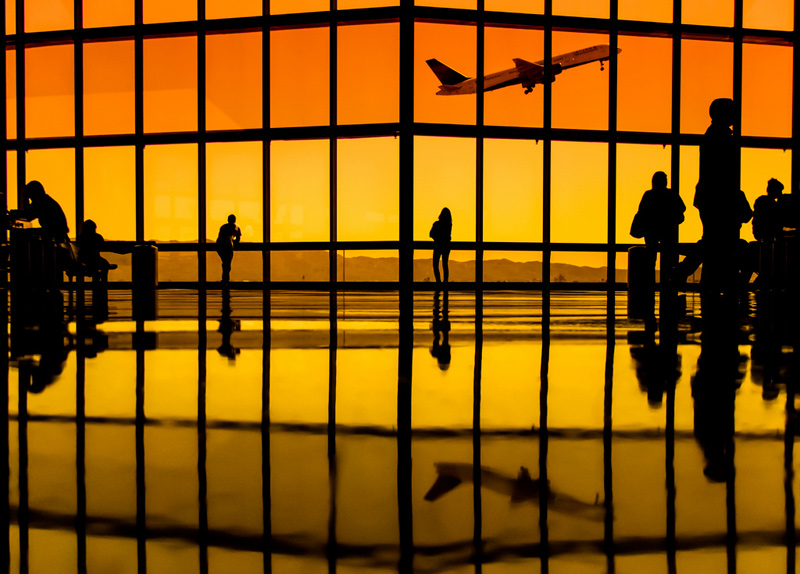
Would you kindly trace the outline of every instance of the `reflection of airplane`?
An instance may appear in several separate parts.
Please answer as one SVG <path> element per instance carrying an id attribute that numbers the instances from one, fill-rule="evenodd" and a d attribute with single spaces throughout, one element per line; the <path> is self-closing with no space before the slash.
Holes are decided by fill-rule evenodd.
<path id="1" fill-rule="evenodd" d="M 513 59 L 516 67 L 487 75 L 483 79 L 484 91 L 490 91 L 512 85 L 521 84 L 525 89 L 525 94 L 530 93 L 535 85 L 546 81 L 554 82 L 556 76 L 566 69 L 596 61 L 600 61 L 602 71 L 604 61 L 609 60 L 610 54 L 610 45 L 602 44 L 556 56 L 552 60 L 552 74 L 546 78 L 544 60 L 533 63 L 517 58 Z M 440 90 L 436 95 L 452 95 L 471 94 L 476 92 L 477 79 L 464 76 L 435 59 L 426 60 L 441 83 Z M 617 48 L 618 54 L 622 50 Z"/>
<path id="2" fill-rule="evenodd" d="M 480 467 L 480 486 L 504 495 L 509 495 L 512 503 L 528 502 L 539 503 L 541 483 L 539 479 L 532 479 L 527 468 L 521 467 L 516 479 L 501 474 L 487 467 Z M 474 465 L 467 463 L 443 463 L 434 463 L 439 476 L 423 498 L 429 501 L 435 501 L 464 482 L 473 482 Z M 593 504 L 581 501 L 568 495 L 555 492 L 547 486 L 548 508 L 554 511 L 574 515 L 593 520 L 604 520 L 606 507 L 597 499 Z"/>

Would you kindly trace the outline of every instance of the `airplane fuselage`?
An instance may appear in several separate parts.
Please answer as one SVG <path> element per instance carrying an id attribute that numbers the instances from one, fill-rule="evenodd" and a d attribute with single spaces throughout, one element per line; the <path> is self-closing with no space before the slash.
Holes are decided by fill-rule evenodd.
<path id="1" fill-rule="evenodd" d="M 516 60 L 517 66 L 498 72 L 489 74 L 483 77 L 483 91 L 490 91 L 512 85 L 523 84 L 527 89 L 526 94 L 536 83 L 543 83 L 545 71 L 545 61 L 541 60 L 533 63 L 522 60 Z M 556 75 L 566 69 L 596 61 L 604 62 L 610 58 L 610 46 L 604 44 L 590 47 L 556 56 L 552 58 L 551 77 L 548 81 L 553 81 Z M 440 85 L 437 95 L 460 95 L 476 93 L 478 78 L 471 78 L 462 82 L 450 85 L 446 84 Z"/>

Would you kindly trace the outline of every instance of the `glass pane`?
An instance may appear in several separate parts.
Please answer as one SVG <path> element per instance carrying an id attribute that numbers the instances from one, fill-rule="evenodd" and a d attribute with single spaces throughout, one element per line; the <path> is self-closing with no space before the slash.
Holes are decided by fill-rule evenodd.
<path id="1" fill-rule="evenodd" d="M 281 14 L 307 12 L 326 11 L 330 9 L 330 0 L 270 0 L 270 14 Z"/>
<path id="2" fill-rule="evenodd" d="M 17 107 L 16 84 L 16 50 L 7 50 L 5 55 L 6 61 L 6 107 L 7 139 L 15 139 L 17 136 Z"/>
<path id="3" fill-rule="evenodd" d="M 127 426 L 104 423 L 97 424 L 86 424 L 86 512 L 90 516 L 127 521 L 136 519 L 136 435 L 134 429 Z M 135 400 L 136 392 L 134 374 L 132 386 L 121 389 L 134 399 L 134 411 L 122 415 L 131 418 L 135 417 Z M 95 381 L 87 381 L 87 387 L 103 392 L 99 383 Z M 107 377 L 108 370 L 102 378 L 102 382 L 114 383 L 111 379 L 117 377 Z M 130 369 L 130 373 L 135 374 L 135 363 L 123 365 Z M 86 362 L 87 370 L 95 359 Z M 135 544 L 134 542 L 133 555 L 129 557 L 135 559 Z"/>
<path id="4" fill-rule="evenodd" d="M 742 174 L 741 185 L 752 207 L 759 196 L 766 195 L 767 182 L 771 178 L 779 179 L 784 185 L 783 194 L 791 193 L 791 163 L 792 151 L 744 148 L 741 150 Z M 742 226 L 740 237 L 748 241 L 753 241 L 752 220 Z"/>
<path id="5" fill-rule="evenodd" d="M 206 36 L 207 53 L 206 70 L 206 126 L 208 130 L 262 128 L 262 34 L 257 32 L 241 34 L 218 34 Z"/>
<path id="6" fill-rule="evenodd" d="M 196 242 L 198 238 L 198 163 L 197 146 L 193 144 L 179 144 L 177 145 L 150 145 L 145 148 L 145 187 L 144 191 L 145 223 L 145 240 Z"/>
<path id="7" fill-rule="evenodd" d="M 381 122 L 396 122 L 399 118 L 399 25 L 394 23 L 384 24 L 353 26 L 340 26 L 338 32 L 338 124 L 346 124 Z"/>
<path id="8" fill-rule="evenodd" d="M 438 78 L 425 61 L 434 59 L 468 77 L 476 77 L 476 30 L 474 26 L 464 26 L 421 23 L 417 22 L 415 26 L 414 115 L 417 122 L 474 124 L 476 118 L 475 105 L 475 96 L 467 94 L 457 95 L 436 95 L 444 81 Z"/>
<path id="9" fill-rule="evenodd" d="M 193 131 L 197 130 L 197 39 L 193 37 L 146 39 L 144 44 L 144 132 Z"/>
<path id="10" fill-rule="evenodd" d="M 338 237 L 340 241 L 393 240 L 399 239 L 399 140 L 395 138 L 366 138 L 338 140 L 338 187 L 337 191 Z"/>
<path id="11" fill-rule="evenodd" d="M 668 186 L 674 189 L 672 181 L 669 177 L 671 162 L 671 148 L 667 146 L 624 144 L 618 144 L 617 152 L 616 243 L 644 243 L 643 239 L 634 238 L 630 234 L 631 223 L 636 212 L 644 192 L 652 187 L 652 179 L 654 174 L 659 171 L 666 173 L 668 177 Z"/>
<path id="12" fill-rule="evenodd" d="M 485 0 L 484 4 L 486 10 L 493 11 L 518 12 L 524 13 L 539 14 L 544 13 L 544 0 Z"/>
<path id="13" fill-rule="evenodd" d="M 700 220 L 698 211 L 693 205 L 695 191 L 699 178 L 699 146 L 682 146 L 680 150 L 680 194 L 687 208 L 685 221 L 679 227 L 679 239 L 681 243 L 696 243 L 702 236 L 702 224 Z"/>
<path id="14" fill-rule="evenodd" d="M 11 35 L 16 33 L 16 0 L 5 0 L 6 34 Z"/>
<path id="15" fill-rule="evenodd" d="M 108 240 L 125 240 L 130 241 L 136 239 L 136 218 L 135 183 L 136 179 L 135 158 L 135 149 L 132 145 L 123 147 L 86 148 L 84 152 L 85 173 L 84 178 L 84 219 L 91 219 L 98 225 L 98 232 Z"/>
<path id="16" fill-rule="evenodd" d="M 600 70 L 605 66 L 596 61 L 562 71 L 553 84 L 552 126 L 556 128 L 608 129 L 608 73 Z M 553 57 L 588 48 L 609 43 L 608 35 L 565 32 L 553 33 Z M 585 96 L 591 94 L 590 99 Z"/>
<path id="17" fill-rule="evenodd" d="M 541 282 L 543 277 L 542 268 L 542 252 L 516 251 L 487 251 L 484 255 L 484 281 L 491 282 Z"/>
<path id="18" fill-rule="evenodd" d="M 235 251 L 230 276 L 231 281 L 238 282 L 259 282 L 263 281 L 263 255 L 261 251 L 246 251 L 240 248 Z M 213 245 L 209 245 L 206 254 L 206 281 L 222 281 L 222 270 L 220 258 L 214 249 Z"/>
<path id="19" fill-rule="evenodd" d="M 271 48 L 270 55 L 271 90 L 270 95 L 271 127 L 326 125 L 330 123 L 330 101 L 329 30 L 325 28 L 309 28 L 272 31 L 270 35 Z"/>
<path id="20" fill-rule="evenodd" d="M 159 282 L 168 282 L 172 281 L 193 282 L 198 280 L 199 272 L 198 257 L 197 253 L 191 252 L 171 252 L 160 249 L 158 253 L 158 274 Z"/>
<path id="21" fill-rule="evenodd" d="M 543 91 L 539 85 L 530 93 L 526 94 L 523 86 L 519 84 L 487 92 L 484 98 L 485 116 L 484 120 L 487 125 L 499 125 L 533 127 L 541 127 L 543 123 Z M 486 42 L 485 67 L 487 76 L 516 67 L 512 58 L 519 58 L 532 62 L 540 63 L 544 52 L 542 31 L 511 28 L 486 27 Z"/>
<path id="22" fill-rule="evenodd" d="M 603 252 L 553 252 L 551 257 L 550 274 L 550 281 L 555 284 L 560 283 L 605 283 L 608 277 L 607 254 Z M 626 282 L 625 270 L 616 269 L 616 281 Z M 558 330 L 558 325 L 552 327 Z M 548 403 L 553 399 L 549 398 Z"/>
<path id="23" fill-rule="evenodd" d="M 77 233 L 76 219 L 75 186 L 75 153 L 73 149 L 49 149 L 47 150 L 29 150 L 26 154 L 26 177 L 28 182 L 36 180 L 42 183 L 47 194 L 57 201 L 66 216 L 70 238 L 75 238 Z"/>
<path id="24" fill-rule="evenodd" d="M 784 30 L 792 30 L 794 25 L 793 21 L 794 17 L 793 2 L 790 0 L 744 0 L 743 15 L 743 24 L 745 28 L 754 28 Z"/>
<path id="25" fill-rule="evenodd" d="M 143 0 L 143 19 L 145 24 L 163 22 L 193 21 L 197 19 L 197 2 L 193 0 L 170 0 L 168 3 L 161 0 Z"/>
<path id="26" fill-rule="evenodd" d="M 486 139 L 484 143 L 484 204 L 483 208 L 485 241 L 525 241 L 542 242 L 543 203 L 542 180 L 543 156 L 543 146 L 533 141 Z"/>
<path id="27" fill-rule="evenodd" d="M 793 59 L 791 47 L 775 46 L 756 44 L 743 44 L 742 93 L 742 135 L 785 137 L 791 137 L 792 111 L 792 79 Z M 765 78 L 769 79 L 765 87 Z"/>
<path id="28" fill-rule="evenodd" d="M 24 0 L 25 32 L 36 32 L 54 30 L 65 30 L 74 28 L 74 4 L 73 0 Z"/>
<path id="29" fill-rule="evenodd" d="M 704 133 L 710 124 L 708 112 L 711 102 L 718 98 L 731 98 L 733 89 L 733 42 L 716 42 L 692 40 L 683 40 L 682 44 L 681 71 L 681 133 Z M 709 66 L 707 62 L 714 62 L 714 66 Z"/>
<path id="30" fill-rule="evenodd" d="M 553 142 L 552 147 L 551 231 L 551 242 L 588 242 L 603 243 L 607 242 L 608 184 L 608 156 L 607 143 L 560 142 Z M 580 165 L 582 169 L 575 169 L 575 165 Z"/>
<path id="31" fill-rule="evenodd" d="M 86 135 L 133 133 L 135 129 L 135 100 L 134 41 L 122 42 L 109 42 L 89 43 L 84 45 L 84 131 Z"/>
<path id="32" fill-rule="evenodd" d="M 310 141 L 274 141 L 271 146 L 271 164 L 270 168 L 271 188 L 271 241 L 326 241 L 330 239 L 330 165 L 329 144 L 328 140 L 312 140 Z"/>
<path id="33" fill-rule="evenodd" d="M 393 6 L 400 6 L 400 0 L 338 0 L 337 5 L 338 9 L 350 9 L 374 7 Z"/>
<path id="34" fill-rule="evenodd" d="M 83 26 L 87 28 L 112 26 L 129 25 L 134 24 L 134 2 L 131 0 L 83 0 Z"/>
<path id="35" fill-rule="evenodd" d="M 232 142 L 230 143 L 208 143 L 207 148 L 207 188 L 206 192 L 207 212 L 207 239 L 215 242 L 220 226 L 226 223 L 229 215 L 233 213 L 236 217 L 236 223 L 242 231 L 242 242 L 263 242 L 263 144 L 259 142 Z"/>
<path id="36" fill-rule="evenodd" d="M 475 251 L 468 251 L 454 250 L 450 252 L 449 261 L 449 282 L 475 282 Z M 435 282 L 435 277 L 433 269 L 433 252 L 431 247 L 431 250 L 419 249 L 414 252 L 413 279 L 416 282 Z M 439 265 L 441 276 L 442 270 L 442 263 L 440 260 Z"/>
<path id="37" fill-rule="evenodd" d="M 399 281 L 399 257 L 396 251 L 343 250 L 337 253 L 337 281 L 348 281 L 393 281 Z"/>
<path id="38" fill-rule="evenodd" d="M 609 5 L 608 0 L 553 0 L 553 15 L 560 15 L 599 18 L 609 18 Z"/>
<path id="39" fill-rule="evenodd" d="M 26 123 L 26 137 L 46 137 L 73 136 L 75 124 L 74 107 L 74 50 L 71 44 L 26 49 L 25 57 Z"/>
<path id="40" fill-rule="evenodd" d="M 270 281 L 330 281 L 330 263 L 328 251 L 272 251 L 270 265 Z"/>
<path id="41" fill-rule="evenodd" d="M 734 22 L 734 0 L 706 0 L 702 2 L 682 2 L 682 23 L 687 24 L 693 24 L 719 26 L 733 26 Z"/>
<path id="42" fill-rule="evenodd" d="M 6 205 L 7 209 L 16 209 L 22 207 L 17 205 L 18 195 L 17 191 L 18 187 L 17 168 L 17 153 L 14 149 L 7 152 L 7 180 Z"/>
<path id="43" fill-rule="evenodd" d="M 212 19 L 253 16 L 262 16 L 263 0 L 206 0 L 206 19 Z"/>
<path id="44" fill-rule="evenodd" d="M 668 39 L 621 35 L 619 39 L 619 46 L 622 51 L 619 55 L 618 96 L 618 129 L 625 131 L 648 131 L 667 132 L 671 131 L 672 80 L 672 41 Z"/>
<path id="45" fill-rule="evenodd" d="M 415 137 L 415 139 L 414 184 L 414 240 L 431 241 L 429 234 L 432 223 L 438 219 L 443 208 L 448 207 L 452 215 L 452 241 L 475 241 L 475 221 L 476 201 L 475 182 L 476 176 L 475 165 L 476 159 L 475 140 L 466 138 Z"/>
<path id="46" fill-rule="evenodd" d="M 476 9 L 477 5 L 476 0 L 415 0 L 415 5 L 419 6 L 423 6 L 446 7 L 451 8 Z"/>
<path id="47" fill-rule="evenodd" d="M 618 6 L 619 18 L 622 20 L 636 20 L 658 22 L 672 22 L 673 10 L 673 0 L 650 0 L 646 3 L 639 0 L 618 0 Z"/>

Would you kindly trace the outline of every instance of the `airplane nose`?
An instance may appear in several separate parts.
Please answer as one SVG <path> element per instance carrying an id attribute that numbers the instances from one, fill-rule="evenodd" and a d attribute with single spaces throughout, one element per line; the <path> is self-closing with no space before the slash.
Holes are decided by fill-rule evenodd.
<path id="1" fill-rule="evenodd" d="M 617 50 L 618 53 L 621 53 L 622 49 L 618 47 Z"/>

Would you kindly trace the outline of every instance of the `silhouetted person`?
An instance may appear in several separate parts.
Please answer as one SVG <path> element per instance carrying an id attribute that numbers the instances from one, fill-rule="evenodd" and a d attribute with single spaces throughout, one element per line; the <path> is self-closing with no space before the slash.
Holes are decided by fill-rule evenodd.
<path id="1" fill-rule="evenodd" d="M 232 214 L 228 216 L 227 223 L 221 226 L 216 241 L 216 248 L 222 263 L 222 281 L 223 285 L 227 285 L 230 280 L 231 265 L 234 254 L 234 246 L 239 244 L 242 234 L 240 229 L 236 223 L 236 216 Z"/>
<path id="2" fill-rule="evenodd" d="M 434 241 L 433 258 L 433 266 L 434 274 L 437 284 L 442 282 L 439 269 L 439 263 L 440 257 L 442 262 L 442 270 L 445 284 L 449 279 L 449 260 L 452 225 L 452 217 L 449 208 L 445 207 L 442 210 L 437 221 L 434 222 L 429 234 Z"/>
<path id="3" fill-rule="evenodd" d="M 449 298 L 447 290 L 444 293 L 443 307 L 440 308 L 440 292 L 436 291 L 434 297 L 434 308 L 432 325 L 433 337 L 433 343 L 430 351 L 431 355 L 437 359 L 438 365 L 441 370 L 448 370 L 451 360 L 451 350 L 449 342 L 449 333 L 450 329 L 449 314 Z"/>
<path id="4" fill-rule="evenodd" d="M 667 188 L 667 174 L 659 170 L 652 176 L 652 187 L 644 193 L 639 205 L 638 211 L 645 220 L 644 240 L 649 253 L 654 271 L 657 253 L 661 255 L 661 282 L 670 282 L 678 241 L 678 227 L 684 220 L 685 205 L 679 194 L 671 189 Z"/>
<path id="5" fill-rule="evenodd" d="M 699 178 L 693 203 L 698 210 L 703 225 L 702 258 L 704 266 L 701 282 L 705 290 L 723 291 L 739 287 L 739 262 L 743 255 L 739 236 L 741 225 L 751 219 L 752 212 L 744 194 L 739 187 L 739 150 L 731 129 L 734 122 L 735 108 L 733 100 L 722 98 L 713 101 L 709 109 L 712 122 L 701 139 L 700 150 Z"/>
<path id="6" fill-rule="evenodd" d="M 57 243 L 67 243 L 69 230 L 66 217 L 59 204 L 45 192 L 44 188 L 40 182 L 34 180 L 25 185 L 25 194 L 30 203 L 21 212 L 14 215 L 29 222 L 37 218 L 42 229 L 43 236 L 52 239 Z"/>
<path id="7" fill-rule="evenodd" d="M 105 247 L 105 241 L 102 235 L 97 232 L 97 225 L 93 220 L 89 219 L 84 222 L 82 226 L 81 231 L 76 241 L 78 248 L 78 263 L 84 266 L 89 272 L 93 278 L 103 281 L 107 280 L 109 270 L 116 269 L 118 265 L 109 263 L 101 254 Z"/>
<path id="8" fill-rule="evenodd" d="M 779 203 L 784 187 L 782 183 L 776 179 L 773 178 L 769 180 L 767 187 L 767 194 L 758 197 L 754 203 L 754 210 L 752 224 L 754 237 L 760 241 L 773 241 L 781 234 L 782 226 L 782 220 Z"/>

